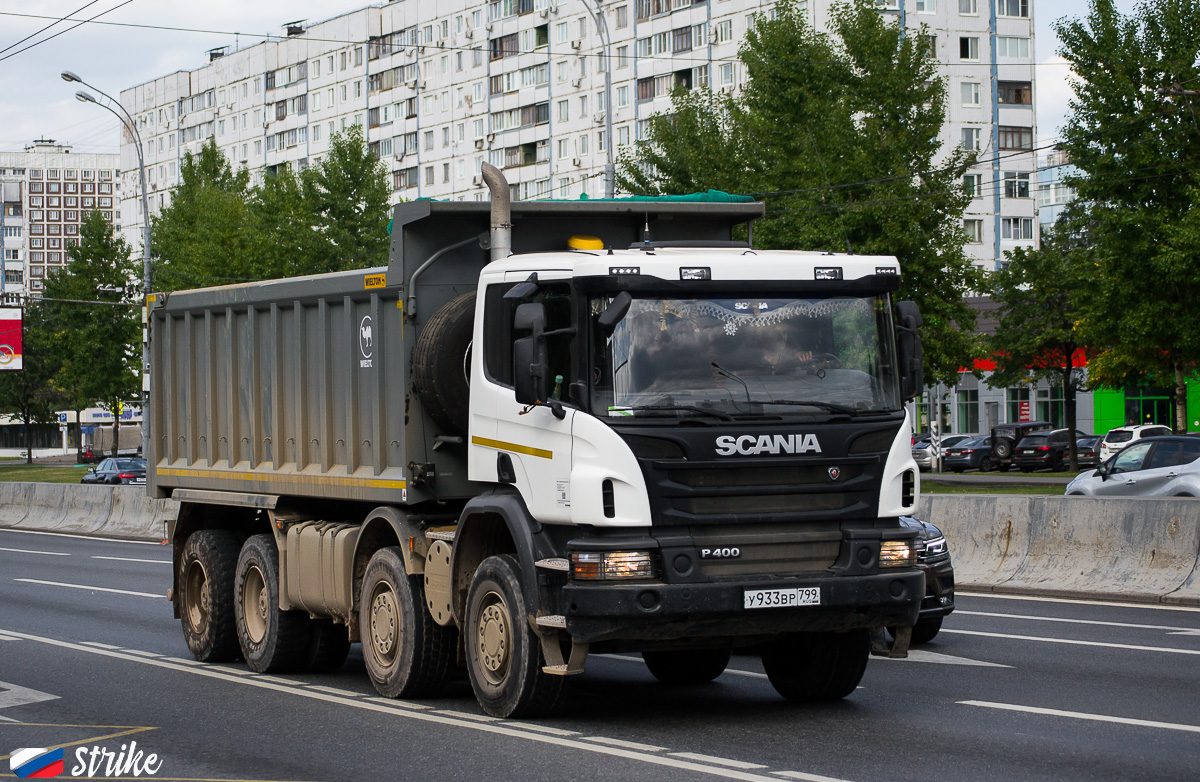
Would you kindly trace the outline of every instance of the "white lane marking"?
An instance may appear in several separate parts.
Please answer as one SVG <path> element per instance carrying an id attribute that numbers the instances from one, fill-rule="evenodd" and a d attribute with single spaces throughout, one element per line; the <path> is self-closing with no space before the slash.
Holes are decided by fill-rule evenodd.
<path id="1" fill-rule="evenodd" d="M 678 752 L 676 753 L 670 753 L 671 756 L 700 762 L 709 763 L 745 770 L 760 769 L 766 768 L 765 765 L 716 757 L 697 753 Z"/>
<path id="2" fill-rule="evenodd" d="M 152 598 L 163 598 L 163 595 L 155 593 L 148 593 L 95 586 L 46 581 L 34 579 L 25 579 L 20 578 L 12 580 L 20 582 L 93 591 L 122 594 Z"/>
<path id="3" fill-rule="evenodd" d="M 0 633 L 0 641 L 16 641 L 20 639 Z"/>
<path id="4" fill-rule="evenodd" d="M 295 681 L 264 674 L 254 674 L 255 678 L 263 680 L 287 685 L 300 686 L 305 686 L 304 682 Z M 203 664 L 196 661 L 192 661 L 182 660 L 182 662 L 194 664 Z M 174 660 L 177 658 L 164 658 Z"/>
<path id="5" fill-rule="evenodd" d="M 103 649 L 112 650 L 120 649 L 121 647 L 104 643 L 91 641 L 84 641 L 83 644 Z"/>
<path id="6" fill-rule="evenodd" d="M 1056 622 L 1067 624 L 1078 624 L 1137 629 L 1178 631 L 1172 634 L 1200 634 L 1200 629 L 1192 629 L 1175 626 L 1154 625 L 1117 622 L 1028 615 L 1020 615 L 997 612 L 983 612 L 956 610 L 955 615 L 963 615 L 1010 619 L 1036 621 Z"/>
<path id="7" fill-rule="evenodd" d="M 1015 640 L 1032 641 L 1052 643 L 1142 651 L 1159 652 L 1192 655 L 1200 655 L 1200 650 L 1158 647 L 1138 645 L 1054 638 L 995 633 L 977 631 L 955 630 L 942 629 L 942 633 L 946 633 Z"/>
<path id="8" fill-rule="evenodd" d="M 415 720 L 524 740 L 597 754 L 618 757 L 651 765 L 663 766 L 746 782 L 778 782 L 778 777 L 752 773 L 738 769 L 664 755 L 658 755 L 579 739 L 536 733 L 522 729 L 519 724 L 503 722 L 478 722 L 464 718 L 465 714 L 419 712 L 380 703 L 374 698 L 349 698 L 315 691 L 311 688 L 292 687 L 263 680 L 259 677 L 232 676 L 230 669 L 215 666 L 193 667 L 183 666 L 161 659 L 153 659 L 131 655 L 122 651 L 97 649 L 91 646 L 8 630 L 3 631 L 15 637 L 51 646 L 223 681 L 379 713 Z M 741 762 L 720 759 L 728 763 Z"/>
<path id="9" fill-rule="evenodd" d="M 873 657 L 872 660 L 889 660 L 943 664 L 985 667 L 1011 668 L 1012 666 L 944 654 L 918 649 L 909 649 L 907 658 Z"/>
<path id="10" fill-rule="evenodd" d="M 49 532 L 45 531 L 29 530 L 6 528 L 0 528 L 0 533 L 11 533 L 33 535 L 39 535 L 68 538 L 143 545 L 159 546 L 163 544 L 158 541 L 147 541 L 74 534 Z"/>
<path id="11" fill-rule="evenodd" d="M 40 555 L 55 556 L 70 556 L 70 553 L 21 549 L 0 547 L 0 551 Z"/>
<path id="12" fill-rule="evenodd" d="M 17 720 L 0 715 L 0 722 L 22 724 Z"/>
<path id="13" fill-rule="evenodd" d="M 966 705 L 1017 712 L 1070 718 L 1084 720 L 1198 733 L 1200 733 L 1200 726 L 1120 717 L 1114 716 L 1062 710 L 982 701 L 959 701 L 959 705 Z"/>
<path id="14" fill-rule="evenodd" d="M 163 656 L 156 653 L 131 649 L 125 649 L 128 653 L 146 657 L 151 658 L 157 658 Z"/>
<path id="15" fill-rule="evenodd" d="M 101 560 L 120 561 L 138 563 L 146 563 L 172 565 L 171 560 L 152 559 L 145 559 L 121 557 L 103 556 L 91 556 L 92 559 Z"/>
<path id="16" fill-rule="evenodd" d="M 955 591 L 960 595 L 972 598 L 985 598 L 1037 602 L 1045 602 L 1080 605 L 1146 609 L 1196 613 L 1200 613 L 1200 607 L 1158 604 L 1078 599 L 985 592 L 975 592 L 959 588 Z"/>
<path id="17" fill-rule="evenodd" d="M 336 695 L 347 697 L 352 697 L 357 698 L 362 697 L 362 694 L 342 689 L 318 685 L 306 685 L 311 689 Z"/>
<path id="18" fill-rule="evenodd" d="M 596 736 L 583 737 L 583 740 L 601 743 L 633 750 L 644 752 L 665 752 L 666 748 L 613 738 Z"/>
<path id="19" fill-rule="evenodd" d="M 36 703 L 58 699 L 59 696 L 4 682 L 0 682 L 0 709 Z"/>
<path id="20" fill-rule="evenodd" d="M 393 708 L 419 710 L 426 710 L 434 708 L 428 705 L 400 700 L 381 697 L 370 697 L 367 700 L 389 706 Z"/>
<path id="21" fill-rule="evenodd" d="M 806 782 L 846 782 L 846 780 L 825 776 L 792 771 L 778 771 L 772 773 L 778 776 L 791 779 L 802 780 Z"/>
<path id="22" fill-rule="evenodd" d="M 460 712 L 452 710 L 437 710 L 432 713 L 445 715 L 457 718 L 472 720 L 483 723 L 487 723 L 500 722 L 500 719 L 486 715 L 473 714 Z"/>
<path id="23" fill-rule="evenodd" d="M 578 731 L 573 731 L 541 725 L 523 722 L 513 721 L 513 724 L 520 725 L 523 729 L 546 733 L 558 736 L 576 736 L 580 735 Z"/>

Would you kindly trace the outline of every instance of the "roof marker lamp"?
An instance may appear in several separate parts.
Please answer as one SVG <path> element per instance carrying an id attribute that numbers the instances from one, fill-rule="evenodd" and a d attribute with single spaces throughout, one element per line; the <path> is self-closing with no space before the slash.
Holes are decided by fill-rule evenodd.
<path id="1" fill-rule="evenodd" d="M 688 281 L 691 280 L 711 280 L 711 269 L 708 267 L 680 267 L 680 280 Z"/>

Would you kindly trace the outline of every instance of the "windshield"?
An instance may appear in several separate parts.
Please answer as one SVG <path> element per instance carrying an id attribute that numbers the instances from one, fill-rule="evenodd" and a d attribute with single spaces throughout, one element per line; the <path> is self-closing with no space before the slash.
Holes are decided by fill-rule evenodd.
<path id="1" fill-rule="evenodd" d="M 695 416 L 816 415 L 890 412 L 900 410 L 890 299 L 885 295 L 830 298 L 637 298 L 611 334 L 595 328 L 592 398 L 594 411 L 611 416 L 648 415 Z M 603 311 L 611 299 L 595 298 L 591 304 L 593 316 Z"/>
<path id="2" fill-rule="evenodd" d="M 1133 435 L 1132 431 L 1126 430 L 1113 430 L 1108 433 L 1105 438 L 1105 441 L 1110 443 L 1117 442 L 1126 442 L 1131 440 Z"/>

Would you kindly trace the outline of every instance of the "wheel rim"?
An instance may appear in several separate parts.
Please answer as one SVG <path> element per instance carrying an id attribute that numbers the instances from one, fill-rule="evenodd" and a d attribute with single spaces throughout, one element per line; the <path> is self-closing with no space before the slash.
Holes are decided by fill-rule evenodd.
<path id="1" fill-rule="evenodd" d="M 254 643 L 260 643 L 266 635 L 268 622 L 269 598 L 265 580 L 260 569 L 256 566 L 251 566 L 245 577 L 242 601 L 244 623 L 248 635 Z"/>
<path id="2" fill-rule="evenodd" d="M 502 595 L 495 592 L 489 592 L 484 599 L 477 626 L 475 643 L 481 670 L 488 682 L 493 685 L 500 685 L 507 676 L 511 660 L 512 630 L 508 608 Z"/>
<path id="3" fill-rule="evenodd" d="M 387 584 L 380 584 L 375 591 L 370 604 L 370 645 L 377 658 L 387 665 L 395 658 L 398 644 L 398 605 L 395 594 Z"/>
<path id="4" fill-rule="evenodd" d="M 201 562 L 194 560 L 189 563 L 185 578 L 185 612 L 191 629 L 198 635 L 203 634 L 208 623 L 210 598 L 206 573 Z"/>

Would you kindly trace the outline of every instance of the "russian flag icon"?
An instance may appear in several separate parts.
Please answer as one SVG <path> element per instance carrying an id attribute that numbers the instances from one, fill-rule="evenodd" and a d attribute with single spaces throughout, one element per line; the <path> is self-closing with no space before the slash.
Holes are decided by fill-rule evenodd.
<path id="1" fill-rule="evenodd" d="M 60 776 L 64 769 L 64 756 L 63 749 L 48 750 L 44 748 L 22 748 L 14 751 L 10 757 L 10 770 L 19 778 L 52 778 Z"/>

